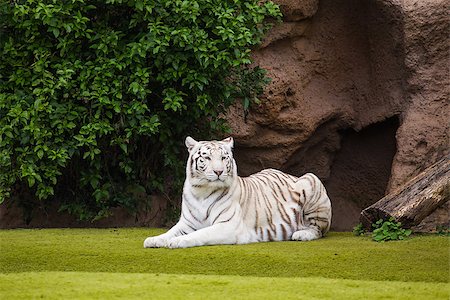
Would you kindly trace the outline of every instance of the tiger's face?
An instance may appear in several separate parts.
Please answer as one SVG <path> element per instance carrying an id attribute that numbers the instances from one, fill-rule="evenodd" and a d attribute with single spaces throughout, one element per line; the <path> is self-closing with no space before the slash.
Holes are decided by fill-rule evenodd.
<path id="1" fill-rule="evenodd" d="M 236 173 L 236 165 L 232 155 L 233 141 L 232 137 L 219 141 L 204 141 L 198 142 L 190 137 L 186 137 L 186 146 L 190 153 L 187 165 L 186 172 L 191 184 L 199 187 L 203 186 L 224 187 L 231 185 Z"/>

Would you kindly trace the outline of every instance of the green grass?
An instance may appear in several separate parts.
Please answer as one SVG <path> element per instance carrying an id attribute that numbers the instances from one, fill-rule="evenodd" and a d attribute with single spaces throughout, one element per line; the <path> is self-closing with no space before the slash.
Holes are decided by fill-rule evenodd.
<path id="1" fill-rule="evenodd" d="M 280 278 L 231 276 L 215 275 L 189 275 L 126 273 L 46 272 L 44 273 L 17 273 L 5 275 L 0 275 L 0 294 L 3 299 L 24 299 L 41 298 L 64 299 L 84 298 L 125 299 L 135 298 L 144 299 L 291 299 L 403 299 L 407 300 L 414 299 L 420 300 L 429 299 L 448 299 L 448 286 L 442 283 L 430 283 L 382 282 L 373 281 L 314 278 Z"/>
<path id="2" fill-rule="evenodd" d="M 296 242 L 278 242 L 231 246 L 214 246 L 183 249 L 143 249 L 142 244 L 146 236 L 160 234 L 163 230 L 135 229 L 57 229 L 35 230 L 0 230 L 0 299 L 61 298 L 113 298 L 210 299 L 257 299 L 363 299 L 449 299 L 449 238 L 444 236 L 416 236 L 405 241 L 377 243 L 366 237 L 355 237 L 348 233 L 330 233 L 326 238 L 306 243 Z"/>

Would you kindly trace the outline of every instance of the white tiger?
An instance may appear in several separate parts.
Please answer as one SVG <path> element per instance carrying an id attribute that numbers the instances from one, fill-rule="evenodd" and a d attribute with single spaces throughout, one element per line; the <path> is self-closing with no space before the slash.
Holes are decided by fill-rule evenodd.
<path id="1" fill-rule="evenodd" d="M 182 248 L 218 244 L 243 244 L 256 242 L 290 240 L 307 241 L 320 238 L 328 232 L 331 222 L 331 202 L 322 183 L 315 175 L 309 173 L 299 178 L 273 169 L 267 169 L 245 178 L 238 177 L 236 163 L 232 155 L 233 141 L 232 137 L 219 141 L 196 141 L 188 136 L 185 142 L 189 152 L 186 170 L 186 178 L 183 190 L 181 216 L 179 222 L 167 232 L 158 236 L 147 238 L 144 242 L 144 248 L 155 247 Z"/>

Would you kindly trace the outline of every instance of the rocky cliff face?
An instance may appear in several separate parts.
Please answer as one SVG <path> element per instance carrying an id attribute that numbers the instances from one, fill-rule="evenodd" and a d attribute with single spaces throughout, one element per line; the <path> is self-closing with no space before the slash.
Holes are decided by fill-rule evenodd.
<path id="1" fill-rule="evenodd" d="M 236 158 L 241 175 L 247 175 L 264 168 L 273 167 L 297 175 L 313 171 L 324 181 L 333 203 L 333 230 L 348 230 L 358 223 L 360 211 L 396 188 L 443 156 L 448 156 L 449 109 L 448 104 L 449 87 L 448 62 L 449 48 L 445 1 L 381 0 L 374 1 L 346 0 L 278 0 L 284 15 L 284 22 L 273 28 L 260 48 L 254 51 L 254 58 L 257 64 L 268 70 L 272 81 L 266 90 L 260 106 L 254 108 L 245 121 L 238 107 L 229 112 L 236 143 Z"/>

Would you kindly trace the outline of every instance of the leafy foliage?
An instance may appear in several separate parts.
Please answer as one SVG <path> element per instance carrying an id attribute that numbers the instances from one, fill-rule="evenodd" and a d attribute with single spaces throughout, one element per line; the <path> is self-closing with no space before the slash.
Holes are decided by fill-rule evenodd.
<path id="1" fill-rule="evenodd" d="M 354 227 L 353 230 L 353 234 L 356 236 L 364 236 L 366 232 L 366 231 L 362 223 L 360 223 Z"/>
<path id="2" fill-rule="evenodd" d="M 372 225 L 374 229 L 372 234 L 372 238 L 374 241 L 381 242 L 392 240 L 402 240 L 411 235 L 412 231 L 409 229 L 403 229 L 400 222 L 395 222 L 395 220 L 392 216 L 389 220 L 385 221 L 382 218 Z"/>
<path id="3" fill-rule="evenodd" d="M 55 196 L 66 201 L 62 208 L 76 214 L 82 219 L 96 219 L 107 215 L 111 207 L 120 206 L 136 209 L 136 194 L 149 194 L 157 191 L 169 193 L 180 188 L 183 177 L 184 152 L 179 152 L 187 133 L 201 138 L 220 134 L 227 129 L 226 122 L 220 115 L 238 98 L 243 100 L 245 109 L 256 100 L 266 81 L 263 69 L 250 67 L 250 49 L 261 42 L 264 33 L 271 25 L 265 20 L 281 16 L 278 7 L 271 2 L 228 0 L 156 0 L 112 0 L 100 1 L 78 0 L 65 1 L 47 0 L 17 0 L 0 3 L 0 175 L 0 202 L 27 189 L 40 200 Z"/>

